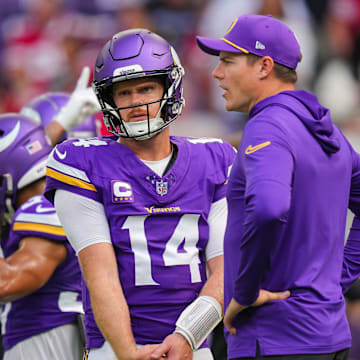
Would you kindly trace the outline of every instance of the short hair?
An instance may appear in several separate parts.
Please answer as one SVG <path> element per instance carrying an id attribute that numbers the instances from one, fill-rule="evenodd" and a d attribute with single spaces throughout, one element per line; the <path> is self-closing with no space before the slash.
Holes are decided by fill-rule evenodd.
<path id="1" fill-rule="evenodd" d="M 274 62 L 274 72 L 277 78 L 286 83 L 295 83 L 297 80 L 297 74 L 296 70 Z M 250 53 L 246 55 L 248 64 L 252 65 L 256 63 L 261 57 L 257 55 Z M 300 57 L 299 62 L 300 62 L 302 58 L 302 54 L 300 54 Z"/>

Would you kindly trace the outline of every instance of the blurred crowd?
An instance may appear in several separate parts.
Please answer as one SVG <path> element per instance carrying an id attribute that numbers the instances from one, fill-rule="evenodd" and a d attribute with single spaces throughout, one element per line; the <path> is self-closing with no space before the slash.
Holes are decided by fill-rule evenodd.
<path id="1" fill-rule="evenodd" d="M 187 103 L 185 115 L 174 127 L 178 135 L 186 134 L 224 137 L 236 143 L 238 139 L 237 135 L 246 120 L 237 114 L 226 114 L 217 84 L 209 75 L 218 59 L 210 59 L 197 48 L 195 41 L 195 34 L 217 37 L 222 36 L 235 17 L 245 13 L 272 14 L 287 23 L 296 33 L 302 48 L 303 59 L 298 68 L 299 76 L 298 86 L 315 92 L 323 103 L 331 108 L 333 118 L 351 137 L 356 146 L 360 142 L 357 138 L 360 133 L 358 118 L 359 96 L 360 22 L 360 0 L 133 0 L 2 0 L 0 6 L 0 112 L 17 111 L 33 97 L 46 91 L 71 91 L 83 66 L 88 64 L 92 69 L 98 50 L 111 35 L 127 28 L 146 27 L 162 35 L 177 49 L 186 70 L 184 89 Z"/>
<path id="2" fill-rule="evenodd" d="M 196 46 L 195 34 L 211 37 L 222 37 L 234 18 L 246 13 L 271 14 L 288 24 L 295 32 L 301 45 L 303 58 L 298 68 L 298 87 L 315 92 L 321 103 L 330 108 L 333 120 L 344 132 L 354 147 L 360 152 L 360 0 L 139 0 L 1 0 L 0 7 L 0 113 L 16 112 L 37 95 L 50 91 L 62 91 L 71 92 L 82 69 L 86 65 L 93 69 L 97 53 L 107 39 L 116 33 L 128 28 L 148 28 L 162 35 L 176 48 L 186 72 L 184 80 L 184 93 L 186 101 L 185 113 L 174 125 L 172 131 L 178 135 L 221 137 L 237 145 L 247 116 L 225 112 L 220 90 L 210 74 L 218 59 L 207 56 Z M 352 296 L 349 311 L 354 317 L 352 323 L 354 334 L 360 333 L 359 309 L 354 310 L 354 301 L 359 302 L 360 294 Z M 360 359 L 360 341 L 354 336 L 353 359 Z"/>

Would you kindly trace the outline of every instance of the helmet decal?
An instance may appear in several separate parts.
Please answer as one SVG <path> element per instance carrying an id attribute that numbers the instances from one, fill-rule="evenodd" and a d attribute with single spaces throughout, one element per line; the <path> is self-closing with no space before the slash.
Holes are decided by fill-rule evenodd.
<path id="1" fill-rule="evenodd" d="M 0 115 L 0 189 L 2 194 L 0 197 L 0 212 L 9 215 L 5 217 L 10 222 L 14 210 L 17 192 L 19 189 L 29 185 L 45 176 L 45 162 L 52 149 L 52 148 L 42 126 L 31 119 L 21 114 L 10 113 Z"/>
<path id="2" fill-rule="evenodd" d="M 0 152 L 4 151 L 5 150 L 14 142 L 18 135 L 20 130 L 20 121 L 17 121 L 16 124 L 12 130 L 6 135 L 1 138 L 0 139 Z"/>

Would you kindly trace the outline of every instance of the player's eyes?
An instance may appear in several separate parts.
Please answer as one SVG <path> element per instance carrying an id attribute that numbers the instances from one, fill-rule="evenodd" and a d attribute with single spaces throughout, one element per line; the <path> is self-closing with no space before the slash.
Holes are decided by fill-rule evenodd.
<path id="1" fill-rule="evenodd" d="M 116 94 L 117 97 L 123 97 L 128 96 L 130 95 L 130 91 L 126 90 L 121 90 L 123 91 L 117 91 Z"/>
<path id="2" fill-rule="evenodd" d="M 144 93 L 148 93 L 153 91 L 154 87 L 152 86 L 147 86 L 142 88 L 141 87 L 140 92 Z"/>

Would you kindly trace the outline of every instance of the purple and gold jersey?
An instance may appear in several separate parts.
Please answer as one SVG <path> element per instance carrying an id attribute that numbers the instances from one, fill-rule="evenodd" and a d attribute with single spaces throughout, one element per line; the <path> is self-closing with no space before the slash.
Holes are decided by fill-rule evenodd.
<path id="1" fill-rule="evenodd" d="M 3 341 L 5 352 L 18 343 L 35 335 L 45 332 L 58 326 L 76 321 L 77 314 L 82 312 L 81 295 L 81 275 L 76 256 L 64 233 L 53 206 L 44 196 L 40 195 L 32 198 L 22 205 L 15 214 L 8 238 L 2 239 L 1 247 L 6 258 L 17 250 L 22 239 L 28 237 L 38 237 L 64 244 L 68 252 L 66 259 L 56 269 L 46 284 L 38 290 L 29 295 L 15 301 L 7 303 L 3 306 L 1 320 Z"/>
<path id="2" fill-rule="evenodd" d="M 177 147 L 177 157 L 171 169 L 162 177 L 158 176 L 135 155 L 130 149 L 116 141 L 116 137 L 106 137 L 87 140 L 71 140 L 57 146 L 50 156 L 48 163 L 46 196 L 53 201 L 55 189 L 63 189 L 103 203 L 109 224 L 112 241 L 116 255 L 120 279 L 130 312 L 133 333 L 138 344 L 159 343 L 174 330 L 176 320 L 185 307 L 197 297 L 206 279 L 205 269 L 206 265 L 205 252 L 209 235 L 208 216 L 211 204 L 225 197 L 227 175 L 236 153 L 231 146 L 219 139 L 199 139 L 171 137 L 171 142 Z M 87 290 L 84 297 L 85 321 L 87 336 L 87 346 L 91 348 L 100 347 L 105 340 L 96 326 L 90 306 L 89 296 Z"/>

